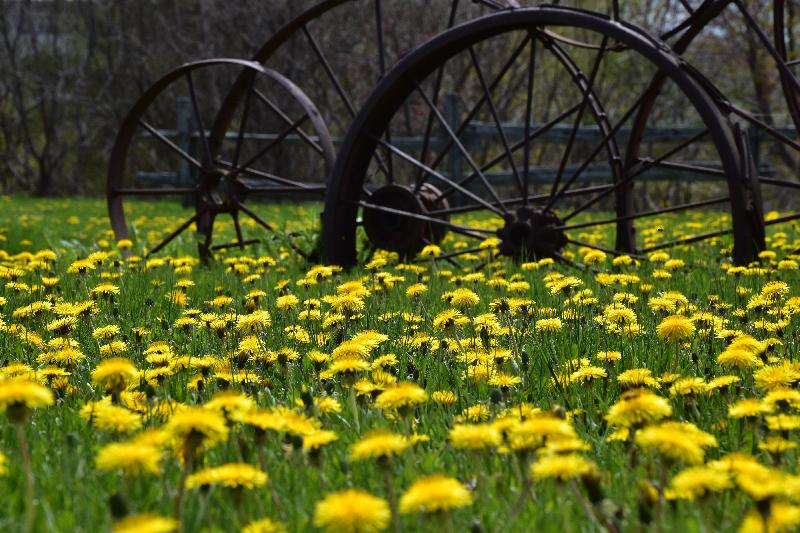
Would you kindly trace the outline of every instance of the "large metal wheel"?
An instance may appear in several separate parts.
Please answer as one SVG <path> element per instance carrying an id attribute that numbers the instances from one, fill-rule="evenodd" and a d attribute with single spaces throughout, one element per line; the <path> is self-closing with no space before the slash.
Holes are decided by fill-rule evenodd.
<path id="1" fill-rule="evenodd" d="M 735 260 L 743 262 L 753 256 L 757 239 L 751 225 L 752 207 L 745 184 L 751 177 L 734 130 L 714 99 L 710 83 L 690 68 L 663 43 L 634 27 L 590 12 L 554 7 L 542 7 L 490 15 L 447 31 L 413 51 L 383 78 L 354 122 L 339 153 L 326 200 L 323 229 L 325 260 L 350 266 L 358 256 L 357 228 L 362 225 L 373 246 L 410 255 L 426 244 L 441 240 L 441 229 L 477 239 L 476 246 L 446 254 L 447 259 L 478 250 L 486 237 L 497 237 L 500 251 L 516 257 L 561 257 L 567 245 L 638 255 L 714 237 L 685 237 L 672 242 L 654 244 L 634 230 L 638 221 L 676 212 L 702 212 L 714 207 L 732 215 Z M 694 173 L 690 163 L 700 156 L 728 179 L 723 194 L 690 202 L 678 201 L 652 209 L 636 208 L 631 185 L 665 170 Z M 664 76 L 657 104 L 667 102 L 703 134 L 672 145 L 662 138 L 649 143 L 653 153 L 646 153 L 640 143 L 633 165 L 623 165 L 629 154 L 619 154 L 618 141 L 631 127 L 656 75 Z M 636 61 L 644 72 L 624 94 L 606 89 L 603 81 L 621 61 Z M 415 152 L 385 138 L 387 129 L 411 121 L 427 150 Z M 469 113 L 457 123 L 448 120 L 448 111 L 432 97 L 438 89 L 449 84 Z M 590 36 L 583 41 L 597 46 L 573 46 L 567 51 L 551 34 L 566 35 L 576 29 Z M 495 133 L 474 144 L 466 139 L 470 123 L 482 119 Z M 581 232 L 606 232 L 607 242 L 581 240 Z M 388 235 L 422 235 L 411 244 L 384 237 Z M 382 233 L 368 227 L 376 222 L 399 229 Z M 584 124 L 596 126 L 589 139 L 582 138 Z M 381 167 L 380 157 L 393 160 L 390 173 Z M 445 205 L 440 202 L 461 195 L 457 205 Z M 489 221 L 476 221 L 470 213 L 482 213 Z M 420 110 L 409 121 L 403 109 Z M 542 80 L 549 80 L 548 95 L 543 95 Z M 497 105 L 501 98 L 512 100 L 513 106 Z M 445 169 L 455 156 L 462 163 Z M 436 128 L 426 128 L 430 116 Z M 561 135 L 557 143 L 548 134 Z"/>
<path id="2" fill-rule="evenodd" d="M 193 207 L 193 214 L 175 227 L 167 230 L 147 251 L 150 255 L 162 249 L 194 224 L 200 237 L 198 245 L 200 256 L 207 259 L 214 250 L 235 246 L 240 247 L 258 241 L 245 235 L 239 215 L 251 218 L 254 225 L 274 232 L 274 227 L 245 202 L 248 197 L 267 196 L 274 199 L 287 195 L 307 195 L 321 201 L 325 190 L 325 180 L 334 159 L 333 145 L 325 124 L 311 100 L 288 78 L 257 63 L 232 59 L 214 59 L 185 64 L 160 79 L 143 94 L 129 112 L 119 131 L 112 153 L 107 178 L 107 197 L 112 226 L 117 240 L 127 239 L 132 234 L 124 203 L 140 198 L 180 198 Z M 218 114 L 222 100 L 217 95 L 236 79 L 245 80 L 246 90 L 238 106 L 229 112 L 235 128 L 210 143 L 208 127 Z M 231 243 L 213 243 L 214 220 L 220 215 L 231 216 L 236 240 Z M 175 102 L 184 102 L 186 127 L 175 132 Z M 283 143 L 290 135 L 298 140 L 294 143 Z"/>

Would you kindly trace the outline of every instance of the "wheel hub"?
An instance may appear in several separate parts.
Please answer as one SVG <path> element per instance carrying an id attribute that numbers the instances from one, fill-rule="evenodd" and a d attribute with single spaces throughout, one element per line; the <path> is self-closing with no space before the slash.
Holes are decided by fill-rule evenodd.
<path id="1" fill-rule="evenodd" d="M 201 182 L 201 194 L 202 202 L 206 205 L 208 209 L 216 213 L 229 212 L 236 209 L 238 200 L 245 192 L 243 187 L 236 176 L 231 177 L 227 171 L 223 169 L 215 169 L 206 173 Z"/>
<path id="2" fill-rule="evenodd" d="M 448 208 L 449 204 L 446 198 L 441 198 L 440 191 L 430 184 L 423 184 L 416 193 L 411 187 L 390 184 L 381 187 L 373 192 L 367 201 L 372 207 L 365 207 L 363 211 L 363 225 L 369 239 L 378 248 L 397 252 L 404 256 L 411 256 L 417 253 L 428 243 L 437 244 L 446 236 L 446 227 L 407 215 L 422 215 L 446 221 L 450 218 L 446 215 L 431 215 L 432 212 Z"/>
<path id="3" fill-rule="evenodd" d="M 557 228 L 562 225 L 561 221 L 552 211 L 537 211 L 527 208 L 520 208 L 513 214 L 506 217 L 505 224 L 497 233 L 501 240 L 500 251 L 503 255 L 517 257 L 540 258 L 556 256 L 567 244 L 567 238 L 563 230 Z"/>

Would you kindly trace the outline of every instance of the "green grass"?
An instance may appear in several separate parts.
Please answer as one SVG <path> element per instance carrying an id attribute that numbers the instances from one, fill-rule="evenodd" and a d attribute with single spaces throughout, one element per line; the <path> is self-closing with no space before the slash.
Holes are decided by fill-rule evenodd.
<path id="1" fill-rule="evenodd" d="M 641 520 L 640 482 L 666 483 L 686 465 L 629 442 L 608 441 L 612 431 L 604 416 L 623 392 L 615 377 L 628 368 L 649 368 L 657 378 L 668 372 L 708 380 L 731 374 L 742 380 L 726 389 L 685 396 L 671 396 L 669 382 L 653 389 L 673 407 L 671 419 L 690 422 L 715 436 L 718 445 L 707 449 L 706 463 L 732 452 L 752 454 L 777 477 L 779 471 L 795 480 L 797 451 L 773 455 L 757 448 L 768 436 L 783 436 L 796 443 L 797 431 L 769 431 L 765 416 L 744 420 L 728 419 L 728 407 L 739 399 L 764 397 L 767 391 L 753 384 L 754 369 L 725 369 L 715 362 L 730 340 L 696 334 L 680 350 L 676 367 L 674 344 L 658 339 L 655 328 L 668 313 L 650 310 L 648 299 L 677 290 L 693 305 L 686 316 L 706 311 L 723 321 L 717 325 L 762 339 L 779 338 L 781 342 L 764 354 L 770 364 L 793 360 L 797 349 L 796 308 L 786 302 L 798 293 L 798 271 L 776 268 L 797 247 L 792 233 L 770 239 L 777 258 L 735 275 L 728 273 L 724 240 L 673 252 L 687 264 L 662 278 L 663 264 L 645 262 L 627 267 L 612 267 L 611 256 L 587 271 L 556 263 L 533 269 L 502 257 L 469 276 L 486 257 L 463 260 L 464 273 L 448 263 L 424 263 L 418 272 L 392 262 L 376 270 L 357 269 L 339 272 L 312 285 L 297 284 L 310 268 L 279 239 L 221 257 L 207 266 L 179 261 L 195 251 L 194 238 L 188 233 L 160 256 L 165 262 L 129 263 L 113 255 L 88 274 L 67 273 L 70 263 L 97 250 L 114 251 L 103 202 L 92 200 L 43 200 L 4 198 L 0 200 L 0 281 L 5 302 L 0 308 L 0 363 L 44 366 L 36 360 L 45 350 L 8 329 L 19 323 L 46 342 L 57 336 L 45 327 L 56 317 L 51 310 L 30 318 L 14 317 L 15 310 L 36 301 L 84 301 L 98 284 L 109 281 L 120 288 L 116 297 L 98 300 L 96 313 L 80 318 L 69 334 L 87 358 L 69 371 L 69 391 L 57 391 L 55 405 L 36 410 L 25 428 L 35 482 L 35 531 L 107 531 L 113 522 L 110 501 L 124 502 L 129 514 L 150 512 L 172 517 L 182 468 L 170 446 L 164 447 L 161 474 L 129 478 L 95 469 L 95 455 L 103 445 L 132 438 L 133 434 L 105 432 L 79 415 L 86 403 L 102 399 L 104 390 L 92 383 L 91 372 L 104 358 L 92 331 L 101 326 L 118 324 L 126 355 L 142 370 L 153 368 L 142 352 L 155 341 L 167 341 L 175 357 L 212 355 L 220 360 L 219 371 L 254 372 L 263 384 L 232 384 L 264 409 L 285 406 L 315 419 L 339 438 L 312 455 L 298 448 L 299 436 L 269 432 L 264 447 L 264 465 L 280 506 L 276 508 L 266 487 L 235 493 L 222 487 L 187 492 L 182 526 L 184 531 L 239 531 L 246 521 L 266 517 L 282 520 L 290 531 L 311 531 L 315 505 L 329 493 L 354 486 L 386 499 L 385 468 L 398 495 L 422 476 L 440 473 L 458 478 L 473 489 L 474 503 L 447 516 L 404 515 L 402 530 L 507 531 L 597 531 L 612 523 L 622 532 L 648 527 L 692 531 L 735 530 L 756 503 L 738 486 L 695 500 L 660 501 L 641 509 L 653 515 L 650 527 Z M 447 435 L 467 407 L 482 406 L 490 424 L 521 402 L 567 416 L 579 437 L 591 448 L 580 454 L 596 464 L 602 499 L 591 503 L 582 481 L 535 481 L 527 492 L 528 467 L 545 453 L 521 455 L 508 450 L 468 451 L 452 446 Z M 358 426 L 349 401 L 350 386 L 341 376 L 321 381 L 308 353 L 315 349 L 329 354 L 341 341 L 367 329 L 384 333 L 389 339 L 371 352 L 370 360 L 393 353 L 398 361 L 391 371 L 398 379 L 415 381 L 427 391 L 455 391 L 455 405 L 427 402 L 406 417 L 388 415 L 366 401 L 358 403 Z M 263 351 L 296 350 L 299 360 L 266 364 L 248 359 L 240 369 L 233 355 L 243 335 L 232 323 L 218 334 L 199 324 L 184 330 L 174 325 L 187 308 L 234 316 L 245 312 L 245 295 L 256 288 L 267 292 L 257 305 L 271 314 L 272 325 L 259 335 Z M 530 316 L 497 317 L 507 332 L 482 339 L 469 324 L 444 332 L 433 327 L 433 317 L 450 307 L 441 295 L 458 288 L 471 288 L 480 298 L 480 304 L 463 312 L 469 318 L 488 312 L 491 301 L 512 297 L 534 300 Z M 278 295 L 293 293 L 302 301 L 334 294 L 341 283 L 359 279 L 369 291 L 361 313 L 337 325 L 323 328 L 321 320 L 299 321 L 302 303 L 290 311 L 277 308 Z M 24 530 L 26 501 L 21 455 L 14 426 L 3 416 L 1 450 L 7 458 L 7 472 L 0 479 L 5 502 L 0 511 L 0 531 Z M 199 371 L 176 370 L 158 382 L 132 384 L 166 413 L 179 403 L 203 404 L 226 386 L 210 375 L 202 391 L 188 389 L 187 381 Z M 349 447 L 369 430 L 382 428 L 428 436 L 385 466 L 349 460 Z M 494 343 L 512 354 L 494 369 L 522 379 L 508 391 L 462 377 L 467 364 L 458 360 L 458 345 Z M 141 202 L 132 209 L 137 249 L 149 246 L 191 213 L 175 204 Z M 228 440 L 204 453 L 200 467 L 235 462 L 260 463 L 253 429 L 233 423 Z M 302 232 L 305 245 L 313 241 L 319 206 L 260 206 L 259 211 L 279 228 Z M 620 292 L 639 298 L 628 305 L 635 313 L 643 334 L 633 337 L 612 333 L 595 320 Z M 623 359 L 607 368 L 608 376 L 591 382 L 554 385 L 553 375 L 576 370 L 573 359 L 588 358 L 598 367 L 597 352 L 619 350 Z M 721 217 L 713 212 L 696 220 L 667 217 L 652 222 L 666 237 L 691 233 Z M 762 309 L 746 306 L 768 281 L 787 282 L 791 292 Z M 563 319 L 563 330 L 551 333 L 536 330 L 536 320 L 572 309 L 578 316 Z M 579 288 L 553 294 L 544 278 L 554 272 L 580 279 Z M 598 272 L 635 274 L 639 280 L 626 286 L 599 284 Z M 324 414 L 302 403 L 307 397 L 337 399 L 341 411 Z M 179 279 L 191 279 L 186 305 L 176 305 L 167 297 Z M 412 347 L 408 337 L 420 333 L 443 342 L 435 351 Z M 30 252 L 53 249 L 59 258 L 51 265 L 30 265 Z M 597 303 L 567 306 L 567 297 L 589 289 Z M 308 344 L 290 339 L 284 330 L 300 324 L 311 335 Z M 142 412 L 143 428 L 161 428 L 168 416 Z M 779 334 L 766 332 L 757 321 L 778 322 L 778 309 L 788 321 Z M 405 289 L 420 281 L 429 289 L 418 299 L 407 298 Z M 498 280 L 527 281 L 529 287 L 512 294 Z M 789 489 L 773 500 L 795 504 L 800 491 Z M 36 290 L 43 276 L 60 278 L 53 288 Z M 35 290 L 18 292 L 7 286 L 12 277 Z M 447 252 L 460 246 L 459 239 L 450 236 L 442 245 Z M 231 303 L 217 308 L 212 301 L 220 294 L 231 296 Z M 131 329 L 147 327 L 147 338 L 137 342 Z M 268 256 L 275 262 L 261 268 L 251 259 Z M 226 221 L 219 234 L 232 235 L 232 225 Z M 331 311 L 328 304 L 321 303 L 322 317 Z M 787 405 L 786 414 L 795 417 L 796 409 Z M 578 248 L 568 250 L 580 260 Z"/>

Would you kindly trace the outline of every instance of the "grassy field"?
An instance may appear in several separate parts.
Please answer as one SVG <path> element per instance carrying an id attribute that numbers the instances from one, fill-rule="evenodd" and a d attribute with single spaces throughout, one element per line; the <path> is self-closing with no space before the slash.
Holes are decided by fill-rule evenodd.
<path id="1" fill-rule="evenodd" d="M 519 262 L 493 257 L 492 242 L 456 266 L 442 261 L 406 264 L 378 251 L 361 268 L 348 271 L 304 263 L 281 238 L 219 257 L 208 266 L 199 265 L 190 233 L 156 257 L 143 259 L 140 254 L 190 215 L 176 204 L 136 204 L 128 217 L 135 229 L 130 258 L 123 258 L 109 228 L 102 201 L 0 198 L 0 406 L 2 410 L 1 531 L 330 531 L 334 532 L 409 531 L 790 531 L 800 525 L 800 479 L 797 468 L 800 397 L 796 316 L 800 309 L 796 229 L 777 227 L 759 264 L 734 268 L 728 261 L 729 243 L 723 239 L 639 261 L 573 247 L 567 254 L 589 270 L 551 261 Z M 265 217 L 296 233 L 303 247 L 313 244 L 318 206 L 259 206 Z M 718 212 L 690 219 L 663 216 L 642 231 L 652 243 L 726 224 Z M 440 246 L 445 253 L 468 245 L 450 235 Z M 603 244 L 608 235 L 588 232 L 580 240 Z"/>

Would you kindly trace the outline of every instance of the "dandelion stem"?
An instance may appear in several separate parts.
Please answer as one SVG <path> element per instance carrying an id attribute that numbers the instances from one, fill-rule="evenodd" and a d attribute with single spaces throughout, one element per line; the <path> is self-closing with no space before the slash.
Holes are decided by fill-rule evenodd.
<path id="1" fill-rule="evenodd" d="M 349 393 L 349 400 L 353 417 L 354 425 L 357 432 L 360 433 L 360 426 L 359 411 L 356 398 L 356 391 L 351 386 Z"/>
<path id="2" fill-rule="evenodd" d="M 25 480 L 25 532 L 30 533 L 33 529 L 33 525 L 35 516 L 34 497 L 34 479 L 32 469 L 30 453 L 28 448 L 24 423 L 15 423 L 19 446 L 22 457 L 22 464 Z"/>
<path id="3" fill-rule="evenodd" d="M 394 533 L 400 533 L 401 529 L 396 497 L 389 465 L 385 465 L 383 469 L 387 493 L 387 498 L 389 502 L 392 519 L 393 529 Z"/>

